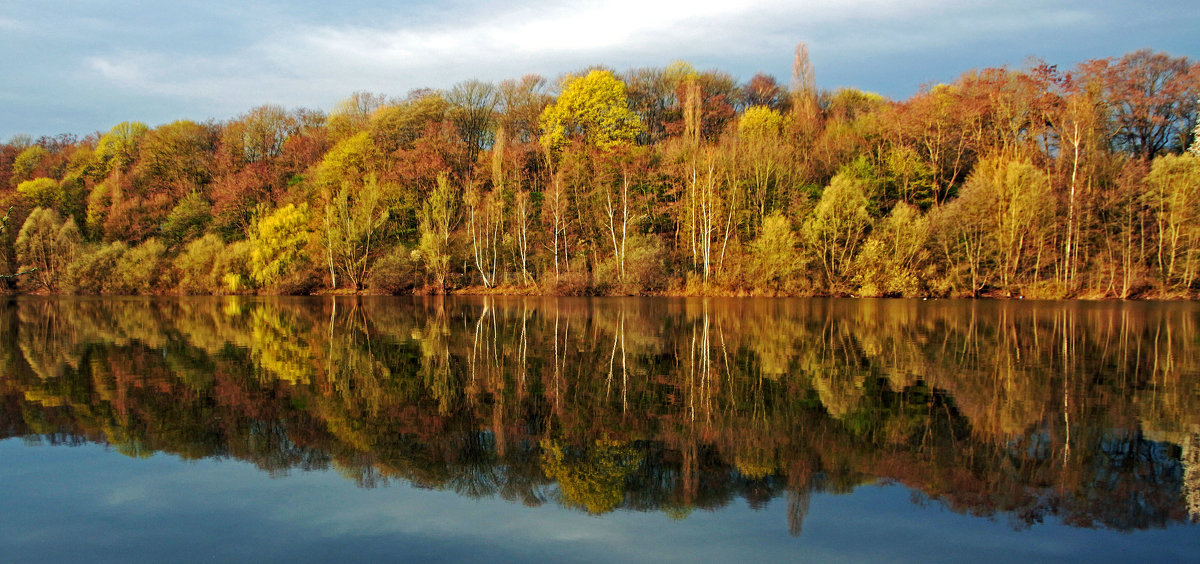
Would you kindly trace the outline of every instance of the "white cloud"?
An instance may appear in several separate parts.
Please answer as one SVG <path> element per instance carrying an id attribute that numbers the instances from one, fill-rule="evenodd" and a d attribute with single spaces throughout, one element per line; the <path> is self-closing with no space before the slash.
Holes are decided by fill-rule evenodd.
<path id="1" fill-rule="evenodd" d="M 609 2 L 511 5 L 500 11 L 476 7 L 415 23 L 401 20 L 333 25 L 310 23 L 278 28 L 256 43 L 228 53 L 164 57 L 94 57 L 87 60 L 88 68 L 113 83 L 156 94 L 208 99 L 217 104 L 239 104 L 242 109 L 265 102 L 307 105 L 344 96 L 355 89 L 384 90 L 394 94 L 419 86 L 442 87 L 466 78 L 500 79 L 532 72 L 562 72 L 587 64 L 664 64 L 676 59 L 761 59 L 766 53 L 776 59 L 776 68 L 787 68 L 795 42 L 808 40 L 814 59 L 841 59 L 911 52 L 954 45 L 978 38 L 1067 25 L 1087 19 L 1082 12 L 1051 8 L 1017 14 L 1006 5 L 979 8 L 942 0 L 900 5 L 883 0 L 823 1 L 800 4 L 779 0 L 751 0 L 743 2 L 618 0 Z"/>
<path id="2" fill-rule="evenodd" d="M 735 2 L 707 0 L 517 1 L 498 5 L 470 0 L 409 5 L 350 0 L 335 7 L 325 5 L 236 3 L 214 0 L 182 10 L 149 9 L 133 14 L 96 5 L 70 18 L 51 21 L 43 10 L 9 11 L 0 17 L 0 46 L 22 53 L 10 72 L 33 79 L 0 96 L 25 99 L 24 119 L 35 124 L 32 107 L 72 109 L 79 115 L 114 104 L 125 104 L 112 113 L 146 119 L 225 119 L 263 103 L 326 108 L 358 89 L 397 95 L 418 87 L 445 87 L 464 79 L 500 80 L 534 72 L 551 77 L 595 63 L 622 69 L 688 60 L 702 68 L 718 68 L 742 79 L 762 70 L 787 81 L 794 44 L 808 42 L 820 86 L 857 86 L 903 97 L 927 80 L 949 80 L 971 66 L 1020 63 L 1030 54 L 1067 65 L 1084 57 L 1118 54 L 1111 51 L 1155 43 L 1163 31 L 1115 34 L 1125 19 L 1160 17 L 1168 7 L 1146 16 L 1145 10 L 1114 2 L 1043 3 L 1032 0 L 927 0 L 896 2 L 889 0 L 749 0 Z M 28 49 L 18 34 L 45 34 L 44 49 Z M 73 68 L 76 74 L 38 77 L 40 69 Z M 13 119 L 7 127 L 24 127 Z"/>
<path id="3" fill-rule="evenodd" d="M 122 60 L 112 58 L 96 57 L 89 57 L 85 59 L 86 67 L 104 79 L 113 83 L 124 86 L 137 87 L 145 84 L 146 78 L 138 63 L 130 59 Z"/>
<path id="4" fill-rule="evenodd" d="M 444 17 L 457 23 L 406 25 L 402 23 L 342 25 L 311 24 L 260 44 L 276 69 L 308 69 L 341 83 L 355 79 L 369 81 L 410 73 L 418 78 L 441 74 L 450 66 L 458 80 L 480 74 L 513 76 L 555 65 L 559 73 L 585 64 L 664 64 L 676 59 L 760 59 L 768 54 L 786 66 L 796 41 L 808 41 L 814 55 L 866 56 L 954 46 L 1032 30 L 1052 30 L 1084 21 L 1088 16 L 1080 11 L 1032 6 L 1027 10 L 1014 10 L 1008 3 L 984 8 L 942 0 L 902 5 L 881 0 L 794 2 L 775 0 L 753 0 L 740 3 L 622 0 L 567 5 L 521 6 L 501 12 Z"/>
<path id="5" fill-rule="evenodd" d="M 624 0 L 611 3 L 590 3 L 575 8 L 518 9 L 488 18 L 476 18 L 455 26 L 442 25 L 422 27 L 338 26 L 313 26 L 299 31 L 299 43 L 279 46 L 276 50 L 294 58 L 366 63 L 400 69 L 436 66 L 450 60 L 488 62 L 502 62 L 516 56 L 555 57 L 568 53 L 599 55 L 611 51 L 641 51 L 655 46 L 673 45 L 682 50 L 703 39 L 699 31 L 718 18 L 736 18 L 753 10 L 754 5 L 713 2 L 700 2 L 689 5 L 682 2 L 667 2 L 638 8 L 635 2 Z"/>

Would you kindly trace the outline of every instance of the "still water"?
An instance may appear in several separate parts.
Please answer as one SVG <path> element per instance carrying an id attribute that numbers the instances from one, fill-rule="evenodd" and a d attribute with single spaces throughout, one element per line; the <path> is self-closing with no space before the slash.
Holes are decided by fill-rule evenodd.
<path id="1" fill-rule="evenodd" d="M 0 562 L 641 561 L 1015 561 L 1200 562 L 1200 307 L 1190 303 L 1103 303 L 988 301 L 470 298 L 123 299 L 21 298 L 0 302 Z"/>

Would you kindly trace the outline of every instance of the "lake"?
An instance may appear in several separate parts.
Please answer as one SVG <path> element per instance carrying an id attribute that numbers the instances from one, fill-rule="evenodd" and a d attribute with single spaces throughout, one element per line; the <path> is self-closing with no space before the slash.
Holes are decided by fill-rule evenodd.
<path id="1" fill-rule="evenodd" d="M 1194 303 L 917 300 L 405 297 L 323 298 L 16 298 L 0 303 L 0 562 L 646 561 L 1175 562 L 1200 561 L 1200 306 Z"/>

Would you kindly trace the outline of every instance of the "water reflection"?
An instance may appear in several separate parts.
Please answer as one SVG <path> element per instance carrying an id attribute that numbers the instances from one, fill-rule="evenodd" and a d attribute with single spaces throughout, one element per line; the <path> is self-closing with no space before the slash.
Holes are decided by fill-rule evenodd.
<path id="1" fill-rule="evenodd" d="M 1022 528 L 1053 516 L 1071 525 L 1129 530 L 1200 520 L 1200 309 L 1192 304 L 1054 303 L 867 300 L 469 299 L 20 299 L 0 303 L 0 436 L 52 443 L 101 442 L 135 457 L 166 451 L 186 458 L 229 457 L 251 462 L 276 476 L 294 469 L 334 469 L 365 488 L 400 481 L 475 497 L 495 496 L 532 506 L 551 502 L 597 514 L 622 509 L 665 512 L 673 518 L 743 500 L 755 508 L 781 497 L 788 507 L 789 531 L 800 534 L 813 492 L 840 493 L 881 481 L 905 484 L 922 503 L 937 503 L 961 513 L 1001 517 Z"/>

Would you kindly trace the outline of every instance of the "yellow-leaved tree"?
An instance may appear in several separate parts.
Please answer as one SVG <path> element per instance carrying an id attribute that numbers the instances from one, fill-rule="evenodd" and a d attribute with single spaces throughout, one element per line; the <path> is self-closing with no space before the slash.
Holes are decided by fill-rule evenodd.
<path id="1" fill-rule="evenodd" d="M 443 172 L 438 175 L 436 188 L 431 191 L 423 206 L 420 221 L 420 240 L 416 255 L 424 263 L 426 271 L 433 279 L 439 289 L 444 289 L 449 274 L 451 257 L 450 236 L 457 218 L 458 206 L 458 196 L 450 182 L 448 174 Z"/>
<path id="2" fill-rule="evenodd" d="M 1155 159 L 1146 180 L 1149 188 L 1144 198 L 1153 211 L 1155 219 L 1155 241 L 1157 245 L 1157 267 L 1164 287 L 1174 285 L 1180 288 L 1189 288 L 1200 273 L 1200 177 L 1200 160 L 1190 155 L 1169 155 Z"/>
<path id="3" fill-rule="evenodd" d="M 60 289 L 60 278 L 78 254 L 81 237 L 80 233 L 73 219 L 69 218 L 63 220 L 54 210 L 40 207 L 31 212 L 21 229 L 15 242 L 16 257 L 22 266 L 21 270 L 29 272 L 31 276 L 28 281 L 36 288 L 43 288 L 54 293 Z"/>
<path id="4" fill-rule="evenodd" d="M 804 235 L 810 248 L 817 257 L 826 276 L 827 290 L 834 293 L 847 292 L 852 262 L 869 229 L 871 222 L 867 207 L 864 182 L 844 174 L 839 174 L 833 178 L 824 191 L 812 215 L 804 226 Z"/>
<path id="5" fill-rule="evenodd" d="M 44 177 L 40 177 L 35 179 L 22 182 L 17 186 L 17 192 L 36 207 L 49 208 L 53 208 L 57 207 L 60 199 L 60 194 L 59 183 L 53 179 Z"/>
<path id="6" fill-rule="evenodd" d="M 288 204 L 259 220 L 251 234 L 250 268 L 254 280 L 260 287 L 289 290 L 294 288 L 280 288 L 281 285 L 294 285 L 299 280 L 292 280 L 307 270 L 308 260 L 304 250 L 309 238 L 309 226 L 310 216 L 307 204 L 296 205 Z"/>
<path id="7" fill-rule="evenodd" d="M 149 129 L 143 122 L 122 122 L 114 127 L 99 139 L 95 151 L 95 155 L 99 163 L 99 176 L 105 176 L 114 171 L 125 172 L 132 164 L 137 157 L 138 145 Z"/>
<path id="8" fill-rule="evenodd" d="M 785 120 L 778 110 L 763 106 L 753 106 L 746 109 L 738 121 L 739 175 L 747 187 L 747 194 L 754 217 L 761 221 L 765 220 L 786 195 L 779 193 L 785 185 L 784 176 L 787 159 L 786 146 L 781 135 Z"/>
<path id="9" fill-rule="evenodd" d="M 609 149 L 630 142 L 645 129 L 638 116 L 628 107 L 625 84 L 614 76 L 612 72 L 604 70 L 593 70 L 583 77 L 569 76 L 563 81 L 562 92 L 557 100 L 545 108 L 539 120 L 542 132 L 541 143 L 551 154 L 571 139 L 579 139 L 590 145 L 603 149 Z"/>

